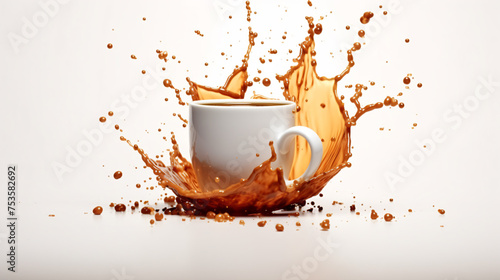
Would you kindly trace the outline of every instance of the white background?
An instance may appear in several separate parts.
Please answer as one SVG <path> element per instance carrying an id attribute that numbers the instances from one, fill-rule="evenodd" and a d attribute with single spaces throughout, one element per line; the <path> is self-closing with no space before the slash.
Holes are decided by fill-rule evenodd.
<path id="1" fill-rule="evenodd" d="M 129 212 L 116 214 L 107 204 L 141 199 L 155 202 L 165 191 L 144 189 L 155 184 L 151 171 L 143 169 L 140 157 L 118 137 L 124 135 L 153 155 L 162 154 L 171 146 L 161 138 L 174 130 L 187 157 L 187 131 L 172 113 L 188 114 L 176 104 L 175 94 L 158 83 L 168 76 L 177 88 L 187 87 L 186 76 L 208 86 L 221 86 L 233 67 L 241 62 L 247 43 L 246 9 L 243 0 L 175 1 L 78 1 L 58 2 L 45 11 L 41 4 L 52 1 L 4 1 L 0 2 L 1 91 L 0 112 L 0 164 L 2 171 L 0 245 L 1 261 L 7 258 L 6 198 L 7 164 L 18 165 L 17 273 L 8 272 L 6 261 L 0 262 L 0 279 L 413 279 L 500 279 L 499 173 L 499 110 L 500 90 L 498 12 L 500 5 L 493 1 L 314 1 L 310 8 L 305 1 L 252 1 L 252 29 L 260 34 L 250 60 L 250 75 L 270 78 L 289 69 L 308 28 L 304 16 L 328 16 L 322 21 L 324 32 L 317 38 L 318 74 L 333 77 L 346 66 L 345 46 L 357 41 L 356 31 L 362 27 L 358 18 L 367 10 L 376 15 L 367 29 L 366 44 L 355 55 L 356 65 L 338 88 L 348 97 L 353 93 L 343 85 L 376 81 L 362 97 L 364 105 L 403 92 L 404 109 L 385 108 L 362 117 L 352 132 L 353 155 L 351 168 L 342 171 L 323 191 L 324 196 L 311 199 L 326 209 L 294 217 L 237 217 L 236 222 L 219 224 L 173 216 L 150 227 L 151 217 Z M 98 119 L 112 109 L 115 113 L 106 124 L 119 124 L 125 132 L 102 132 Z M 413 161 L 411 171 L 399 172 L 400 166 L 418 153 L 422 145 L 428 145 L 428 154 Z M 269 89 L 255 86 L 248 90 L 280 97 L 279 84 L 274 79 Z M 370 206 L 380 214 L 390 212 L 397 217 L 393 222 L 369 219 Z M 157 59 L 155 49 L 165 50 L 178 58 L 165 64 Z M 331 212 L 331 230 L 321 232 L 319 223 Z M 437 129 L 445 139 L 431 146 L 427 141 Z M 144 98 L 133 98 L 145 82 L 149 85 Z M 415 79 L 406 90 L 401 79 L 411 73 Z M 97 204 L 105 207 L 101 217 L 90 213 Z M 402 181 L 392 184 L 385 178 L 390 174 L 401 176 Z M 150 73 L 163 66 L 168 68 L 155 79 Z M 111 178 L 116 169 L 125 173 L 119 181 Z M 360 216 L 348 211 L 351 203 L 356 203 Z M 273 63 L 259 64 L 258 57 L 273 58 Z M 273 226 L 281 222 L 286 230 L 278 234 Z M 267 227 L 258 228 L 258 220 L 268 219 Z M 79 146 L 84 153 L 69 159 Z M 63 172 L 54 172 L 54 166 L 66 166 Z M 333 200 L 345 202 L 343 206 L 331 206 Z M 86 133 L 96 137 L 90 145 Z M 270 48 L 279 50 L 275 56 L 268 53 Z M 439 207 L 446 210 L 445 216 L 436 212 Z M 494 82 L 486 89 L 484 81 Z M 455 112 L 460 105 L 464 114 Z M 287 40 L 280 40 L 286 30 Z M 194 34 L 199 29 L 204 37 Z"/>

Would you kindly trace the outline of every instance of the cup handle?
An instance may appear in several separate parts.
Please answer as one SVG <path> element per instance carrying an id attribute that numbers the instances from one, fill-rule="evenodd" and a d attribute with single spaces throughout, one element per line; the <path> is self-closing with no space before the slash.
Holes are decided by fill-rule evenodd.
<path id="1" fill-rule="evenodd" d="M 304 137 L 309 144 L 311 151 L 311 155 L 310 162 L 306 170 L 302 175 L 297 178 L 292 180 L 288 180 L 288 174 L 286 174 L 287 178 L 284 178 L 287 186 L 289 186 L 295 181 L 301 181 L 310 179 L 315 173 L 319 167 L 322 159 L 323 151 L 323 146 L 320 138 L 315 131 L 307 127 L 303 126 L 295 126 L 286 130 L 279 136 L 277 140 L 277 144 L 278 154 L 283 155 L 290 153 L 289 145 L 296 135 Z"/>

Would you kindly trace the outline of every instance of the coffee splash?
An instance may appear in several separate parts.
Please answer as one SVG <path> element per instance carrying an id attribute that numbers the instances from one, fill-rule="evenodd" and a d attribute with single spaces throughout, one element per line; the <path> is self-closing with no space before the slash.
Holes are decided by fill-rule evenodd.
<path id="1" fill-rule="evenodd" d="M 398 101 L 393 97 L 387 97 L 384 102 L 379 102 L 362 107 L 359 100 L 367 86 L 356 84 L 354 95 L 349 99 L 358 109 L 351 118 L 338 94 L 338 84 L 350 71 L 354 64 L 353 53 L 361 48 L 361 43 L 354 43 L 352 48 L 347 51 L 348 64 L 342 73 L 331 78 L 321 77 L 316 73 L 315 45 L 314 36 L 322 33 L 322 24 L 314 24 L 313 17 L 306 17 L 309 26 L 307 38 L 300 45 L 300 55 L 293 61 L 297 64 L 292 66 L 286 74 L 276 76 L 277 81 L 283 83 L 284 89 L 283 95 L 285 99 L 296 103 L 296 125 L 306 126 L 314 130 L 321 138 L 324 152 L 321 164 L 313 178 L 306 181 L 295 182 L 290 186 L 285 185 L 285 176 L 296 178 L 307 169 L 311 151 L 305 139 L 296 137 L 294 161 L 290 174 L 284 174 L 281 168 L 271 169 L 271 163 L 276 160 L 276 154 L 272 142 L 270 143 L 271 157 L 256 167 L 248 178 L 242 178 L 240 182 L 234 184 L 223 190 L 202 191 L 197 181 L 192 164 L 180 153 L 178 144 L 172 132 L 171 140 L 173 147 L 170 153 L 170 166 L 150 158 L 142 149 L 123 138 L 132 147 L 139 153 L 147 166 L 152 169 L 162 187 L 171 189 L 177 196 L 177 202 L 181 204 L 186 211 L 196 211 L 202 213 L 210 211 L 244 215 L 254 213 L 268 213 L 305 200 L 318 194 L 335 175 L 345 167 L 350 167 L 348 160 L 351 156 L 350 147 L 350 130 L 362 115 L 372 110 L 387 106 L 398 106 Z M 215 88 L 200 85 L 187 78 L 190 87 L 186 93 L 194 100 L 221 99 L 244 99 L 247 87 L 253 84 L 248 78 L 247 68 L 251 50 L 258 34 L 249 27 L 249 45 L 241 65 L 233 70 L 223 87 Z M 165 80 L 165 86 L 174 89 L 181 105 L 186 105 L 180 99 L 179 90 L 174 88 L 170 80 Z M 251 98 L 267 98 L 260 95 L 255 95 Z"/>

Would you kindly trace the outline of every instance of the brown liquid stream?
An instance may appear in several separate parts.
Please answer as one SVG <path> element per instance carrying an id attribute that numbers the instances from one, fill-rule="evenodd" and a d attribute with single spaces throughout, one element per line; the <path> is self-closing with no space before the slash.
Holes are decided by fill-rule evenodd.
<path id="1" fill-rule="evenodd" d="M 290 174 L 283 174 L 282 168 L 272 169 L 270 164 L 277 159 L 272 142 L 270 146 L 272 156 L 255 168 L 249 177 L 223 190 L 202 191 L 197 181 L 192 164 L 180 153 L 178 144 L 172 132 L 171 140 L 173 147 L 170 153 L 170 165 L 151 158 L 140 148 L 122 137 L 132 147 L 139 153 L 147 166 L 152 169 L 162 187 L 171 189 L 177 196 L 177 202 L 181 204 L 186 211 L 195 211 L 195 213 L 226 213 L 244 215 L 254 213 L 268 213 L 305 200 L 318 194 L 335 175 L 345 167 L 350 167 L 348 160 L 351 156 L 350 147 L 350 130 L 361 116 L 367 112 L 385 106 L 395 106 L 399 104 L 395 98 L 387 97 L 385 101 L 361 107 L 359 100 L 366 87 L 360 84 L 356 85 L 354 94 L 349 100 L 358 108 L 354 115 L 350 117 L 337 93 L 338 84 L 354 65 L 353 53 L 361 48 L 361 43 L 355 43 L 347 53 L 348 64 L 342 73 L 331 78 L 321 77 L 316 73 L 315 46 L 314 36 L 322 33 L 322 25 L 313 23 L 313 18 L 307 17 L 309 28 L 307 37 L 300 45 L 300 55 L 293 61 L 297 64 L 292 66 L 285 75 L 276 75 L 277 80 L 283 84 L 285 99 L 297 103 L 296 125 L 309 127 L 317 133 L 322 140 L 324 154 L 320 165 L 313 178 L 307 181 L 297 182 L 290 186 L 285 186 L 284 175 L 294 179 L 304 172 L 308 165 L 310 156 L 310 149 L 305 139 L 296 137 L 295 154 Z M 186 93 L 194 100 L 223 99 L 243 99 L 248 86 L 253 82 L 248 80 L 247 68 L 251 50 L 255 44 L 254 40 L 258 35 L 249 28 L 249 46 L 240 66 L 235 69 L 222 87 L 214 88 L 200 85 L 186 78 L 190 86 Z M 165 80 L 164 85 L 175 90 L 181 106 L 185 104 L 180 98 L 178 89 L 174 88 L 170 80 Z M 166 59 L 166 52 L 158 52 L 160 59 Z M 366 22 L 374 14 L 366 12 Z M 265 99 L 260 95 L 255 95 L 251 98 Z M 330 228 L 325 221 L 322 228 Z"/>

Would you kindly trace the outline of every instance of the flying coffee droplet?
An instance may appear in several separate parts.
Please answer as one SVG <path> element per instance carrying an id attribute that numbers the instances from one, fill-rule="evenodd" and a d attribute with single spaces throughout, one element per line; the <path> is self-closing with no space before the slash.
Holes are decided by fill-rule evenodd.
<path id="1" fill-rule="evenodd" d="M 270 79 L 266 78 L 265 77 L 262 81 L 262 84 L 267 87 L 267 85 L 268 87 L 271 83 Z"/>
<path id="2" fill-rule="evenodd" d="M 123 175 L 121 171 L 116 171 L 113 176 L 115 179 L 120 179 L 122 176 Z"/>
<path id="3" fill-rule="evenodd" d="M 379 217 L 375 210 L 372 209 L 371 212 L 371 219 L 374 220 L 378 218 Z"/>
<path id="4" fill-rule="evenodd" d="M 438 211 L 441 215 L 445 214 L 445 210 L 443 209 L 438 209 Z"/>
<path id="5" fill-rule="evenodd" d="M 346 27 L 346 30 L 350 30 L 350 26 L 348 24 Z"/>
<path id="6" fill-rule="evenodd" d="M 417 86 L 419 88 L 423 87 L 422 86 L 422 83 L 418 83 Z"/>
<path id="7" fill-rule="evenodd" d="M 166 78 L 163 82 L 163 84 L 165 87 L 172 88 L 173 86 L 171 80 L 167 79 Z"/>
<path id="8" fill-rule="evenodd" d="M 164 217 L 165 216 L 161 213 L 156 213 L 155 216 L 155 220 L 157 221 L 161 221 Z"/>
<path id="9" fill-rule="evenodd" d="M 123 204 L 116 204 L 114 208 L 116 212 L 124 212 L 126 210 L 126 206 Z"/>
<path id="10" fill-rule="evenodd" d="M 362 24 L 366 24 L 369 23 L 370 19 L 372 18 L 374 14 L 371 12 L 365 12 L 361 18 L 360 17 L 360 21 Z"/>
<path id="11" fill-rule="evenodd" d="M 318 35 L 322 33 L 322 26 L 319 22 L 317 25 L 316 23 L 316 26 L 314 30 L 314 33 Z"/>
<path id="12" fill-rule="evenodd" d="M 405 42 L 408 43 L 411 41 L 407 38 L 406 40 L 405 38 Z"/>
<path id="13" fill-rule="evenodd" d="M 409 83 L 410 85 L 411 80 L 408 76 L 403 79 L 404 84 L 408 85 Z"/>
<path id="14" fill-rule="evenodd" d="M 275 227 L 278 232 L 282 232 L 284 230 L 284 226 L 281 224 L 276 224 L 276 226 Z"/>
<path id="15" fill-rule="evenodd" d="M 113 48 L 113 44 L 109 43 L 108 42 L 107 47 L 108 49 L 112 49 Z"/>
<path id="16" fill-rule="evenodd" d="M 114 114 L 114 112 L 110 111 L 108 113 L 109 116 L 113 116 Z"/>
<path id="17" fill-rule="evenodd" d="M 99 121 L 103 123 L 106 122 L 106 117 L 103 116 L 99 118 Z"/>
<path id="18" fill-rule="evenodd" d="M 103 208 L 100 206 L 98 206 L 93 209 L 93 214 L 97 215 L 101 215 L 102 211 L 103 213 Z"/>
<path id="19" fill-rule="evenodd" d="M 387 222 L 393 221 L 392 220 L 394 217 L 392 214 L 388 213 L 387 212 L 384 216 L 384 220 Z"/>
<path id="20" fill-rule="evenodd" d="M 137 59 L 137 58 L 133 53 L 131 56 L 132 59 Z"/>
<path id="21" fill-rule="evenodd" d="M 330 223 L 329 219 L 327 219 L 323 220 L 320 224 L 320 226 L 321 226 L 323 230 L 327 230 L 330 229 Z"/>
<path id="22" fill-rule="evenodd" d="M 362 38 L 365 36 L 365 31 L 363 30 L 359 30 L 358 32 L 358 36 Z"/>

